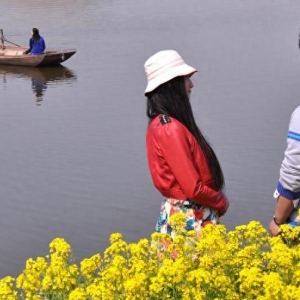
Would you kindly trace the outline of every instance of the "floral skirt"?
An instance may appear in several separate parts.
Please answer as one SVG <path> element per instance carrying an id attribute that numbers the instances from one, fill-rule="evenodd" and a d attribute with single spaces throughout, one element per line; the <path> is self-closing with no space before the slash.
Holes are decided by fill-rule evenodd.
<path id="1" fill-rule="evenodd" d="M 186 230 L 195 230 L 197 233 L 200 232 L 201 228 L 208 224 L 219 224 L 219 219 L 217 211 L 211 209 L 198 204 L 194 203 L 189 200 L 181 200 L 170 198 L 165 198 L 162 203 L 158 219 L 156 226 L 156 231 L 162 233 L 167 233 L 172 235 L 172 228 L 169 223 L 169 219 L 173 214 L 181 212 L 186 216 Z"/>

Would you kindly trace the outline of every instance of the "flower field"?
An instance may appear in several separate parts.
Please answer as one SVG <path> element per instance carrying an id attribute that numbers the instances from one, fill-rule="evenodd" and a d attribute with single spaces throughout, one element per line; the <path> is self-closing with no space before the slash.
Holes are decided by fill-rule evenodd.
<path id="1" fill-rule="evenodd" d="M 77 263 L 73 259 L 71 246 L 62 238 L 56 238 L 49 244 L 49 254 L 44 257 L 31 258 L 27 260 L 23 271 L 16 279 L 8 276 L 0 280 L 0 300 L 15 300 L 19 299 L 34 300 L 88 300 L 101 299 L 110 300 L 167 299 L 202 300 L 223 299 L 229 300 L 242 299 L 276 300 L 281 299 L 294 300 L 300 298 L 300 228 L 293 229 L 287 225 L 281 225 L 281 235 L 272 239 L 264 227 L 258 221 L 252 221 L 245 225 L 237 226 L 233 231 L 227 231 L 224 225 L 208 225 L 203 228 L 199 237 L 192 231 L 185 231 L 184 226 L 184 217 L 179 214 L 172 216 L 172 225 L 177 234 L 172 240 L 170 236 L 153 233 L 150 239 L 142 239 L 136 243 L 127 243 L 119 232 L 110 235 L 110 245 L 102 254 L 98 253 Z"/>

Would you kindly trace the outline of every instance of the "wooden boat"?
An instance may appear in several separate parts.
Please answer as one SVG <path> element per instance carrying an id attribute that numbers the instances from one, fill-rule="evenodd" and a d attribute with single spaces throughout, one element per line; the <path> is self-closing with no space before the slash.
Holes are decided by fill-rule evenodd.
<path id="1" fill-rule="evenodd" d="M 30 66 L 32 67 L 49 66 L 53 66 L 58 65 L 66 61 L 76 53 L 76 49 L 58 50 L 47 50 L 42 54 L 35 55 L 25 54 L 22 53 L 28 49 L 28 47 L 18 45 L 6 39 L 3 34 L 3 30 L 1 28 L 0 33 L 0 39 L 1 43 L 0 50 L 0 65 Z M 4 45 L 5 41 L 13 45 L 14 46 L 10 46 Z"/>
<path id="2" fill-rule="evenodd" d="M 76 53 L 76 49 L 64 50 L 46 50 L 44 54 L 34 55 L 23 54 L 29 47 L 5 46 L 4 45 L 4 49 L 0 46 L 0 65 L 5 65 L 28 66 L 36 67 L 45 66 L 52 66 L 61 64 L 67 60 Z"/>

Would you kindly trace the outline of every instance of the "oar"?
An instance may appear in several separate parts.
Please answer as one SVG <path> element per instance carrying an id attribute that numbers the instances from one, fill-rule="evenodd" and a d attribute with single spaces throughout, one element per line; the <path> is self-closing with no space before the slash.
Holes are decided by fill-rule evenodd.
<path id="1" fill-rule="evenodd" d="M 0 39 L 14 45 L 18 47 L 24 47 L 22 46 L 21 46 L 15 43 L 10 41 L 3 37 L 0 37 Z"/>

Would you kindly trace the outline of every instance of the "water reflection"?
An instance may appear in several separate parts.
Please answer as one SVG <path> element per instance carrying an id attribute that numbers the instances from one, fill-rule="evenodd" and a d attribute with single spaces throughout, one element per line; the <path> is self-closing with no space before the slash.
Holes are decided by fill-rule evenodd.
<path id="1" fill-rule="evenodd" d="M 41 103 L 48 87 L 49 86 L 54 86 L 58 84 L 68 84 L 73 82 L 77 80 L 76 74 L 71 70 L 63 66 L 50 67 L 38 68 L 18 66 L 0 66 L 0 75 L 3 75 L 3 81 L 4 83 L 8 82 L 10 76 L 14 79 L 19 78 L 31 78 L 31 86 L 35 99 L 37 105 L 41 105 Z"/>
<path id="2" fill-rule="evenodd" d="M 44 80 L 44 78 L 40 77 L 36 78 L 32 78 L 32 89 L 35 95 L 36 99 L 36 104 L 39 105 L 41 104 L 41 102 L 43 99 L 44 92 L 47 88 L 47 81 Z"/>

